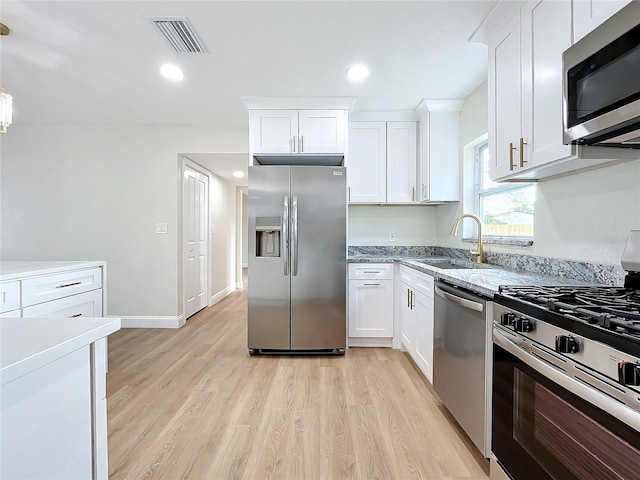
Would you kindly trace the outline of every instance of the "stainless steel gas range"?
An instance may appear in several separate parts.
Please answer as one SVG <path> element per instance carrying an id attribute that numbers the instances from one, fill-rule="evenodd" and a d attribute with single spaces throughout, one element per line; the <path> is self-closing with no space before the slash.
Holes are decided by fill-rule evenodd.
<path id="1" fill-rule="evenodd" d="M 502 287 L 494 298 L 493 335 L 492 478 L 510 477 L 516 480 L 628 479 L 640 478 L 640 288 L 541 286 L 537 287 Z"/>

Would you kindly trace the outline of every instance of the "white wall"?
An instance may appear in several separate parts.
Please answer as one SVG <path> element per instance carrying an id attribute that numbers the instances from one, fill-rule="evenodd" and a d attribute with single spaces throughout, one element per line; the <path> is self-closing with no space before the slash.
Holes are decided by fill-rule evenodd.
<path id="1" fill-rule="evenodd" d="M 583 261 L 618 264 L 629 229 L 640 229 L 640 161 L 634 161 L 538 183 L 535 208 L 534 243 L 532 247 L 511 247 L 495 245 L 486 245 L 488 251 L 507 252 Z M 463 144 L 470 142 L 487 131 L 487 88 L 486 83 L 477 88 L 466 100 L 461 113 L 461 140 Z M 456 216 L 464 212 L 471 212 L 473 207 L 467 203 L 463 209 L 461 204 L 438 206 L 437 235 L 437 245 L 466 249 L 459 237 L 450 237 L 448 232 Z"/>
<path id="2" fill-rule="evenodd" d="M 212 225 L 213 229 L 212 242 L 212 274 L 211 278 L 212 284 L 212 296 L 217 299 L 225 295 L 225 291 L 234 290 L 236 286 L 236 198 L 235 187 L 216 175 L 212 175 L 210 192 Z"/>
<path id="3" fill-rule="evenodd" d="M 395 246 L 435 245 L 436 239 L 436 208 L 429 206 L 370 206 L 350 205 L 348 211 L 348 245 L 356 246 L 360 245 Z M 397 237 L 395 242 L 388 242 L 388 233 L 394 231 Z"/>
<path id="4" fill-rule="evenodd" d="M 180 126 L 165 127 L 149 126 L 31 126 L 13 125 L 10 134 L 3 136 L 1 147 L 1 234 L 0 257 L 4 260 L 106 260 L 108 267 L 108 314 L 125 316 L 176 316 L 182 314 L 182 295 L 178 272 L 182 269 L 178 253 L 181 223 L 180 200 L 180 152 L 246 152 L 247 132 Z M 167 222 L 169 234 L 155 234 L 155 222 Z"/>

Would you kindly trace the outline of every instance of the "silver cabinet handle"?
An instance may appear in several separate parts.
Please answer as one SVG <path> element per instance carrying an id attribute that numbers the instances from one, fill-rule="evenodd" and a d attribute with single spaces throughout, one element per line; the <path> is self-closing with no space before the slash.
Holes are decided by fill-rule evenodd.
<path id="1" fill-rule="evenodd" d="M 365 283 L 364 286 L 380 286 L 380 284 L 378 283 Z"/>
<path id="2" fill-rule="evenodd" d="M 415 291 L 412 290 L 411 293 L 411 309 L 414 309 L 415 307 Z"/>
<path id="3" fill-rule="evenodd" d="M 422 187 L 422 198 L 423 200 L 427 200 L 426 189 L 426 185 L 423 184 Z"/>
<path id="4" fill-rule="evenodd" d="M 283 209 L 283 216 L 281 238 L 281 248 L 283 260 L 284 268 L 284 275 L 287 276 L 289 275 L 289 230 L 289 196 L 284 196 Z"/>
<path id="5" fill-rule="evenodd" d="M 415 201 L 415 192 L 416 188 L 414 187 L 412 187 L 412 201 Z"/>
<path id="6" fill-rule="evenodd" d="M 411 304 L 410 298 L 411 292 L 411 290 L 407 288 L 407 307 L 410 308 Z"/>
<path id="7" fill-rule="evenodd" d="M 72 283 L 59 285 L 54 288 L 65 288 L 73 286 L 80 285 L 82 282 L 77 281 L 79 282 L 74 282 Z"/>
<path id="8" fill-rule="evenodd" d="M 351 187 L 348 187 L 348 201 L 351 202 Z"/>
<path id="9" fill-rule="evenodd" d="M 80 312 L 79 314 L 75 314 L 70 316 L 69 318 L 76 318 L 82 316 L 82 315 Z"/>
<path id="10" fill-rule="evenodd" d="M 452 302 L 469 309 L 479 312 L 483 312 L 485 306 L 481 303 L 462 298 L 444 291 L 437 287 L 435 287 L 436 293 L 441 295 L 445 297 Z"/>
<path id="11" fill-rule="evenodd" d="M 514 343 L 501 333 L 495 329 L 493 331 L 493 343 L 499 346 L 547 378 L 581 398 L 603 410 L 640 433 L 640 422 L 638 419 L 638 411 L 615 400 L 597 390 L 586 385 L 568 376 L 564 373 L 548 365 Z"/>
<path id="12" fill-rule="evenodd" d="M 296 151 L 296 136 L 291 137 L 292 151 L 294 154 Z"/>
<path id="13" fill-rule="evenodd" d="M 524 146 L 528 144 L 525 142 L 523 137 L 521 137 L 520 140 L 519 144 L 520 156 L 520 161 L 519 165 L 521 168 L 524 167 L 524 164 L 527 163 L 524 159 Z"/>
<path id="14" fill-rule="evenodd" d="M 370 271 L 363 271 L 363 274 L 373 274 L 380 273 L 382 272 L 375 270 L 377 271 L 368 270 Z"/>
<path id="15" fill-rule="evenodd" d="M 304 152 L 304 136 L 303 135 L 301 136 L 300 137 L 301 142 L 300 153 L 302 153 Z"/>
<path id="16" fill-rule="evenodd" d="M 298 201 L 297 196 L 293 196 L 292 199 L 291 227 L 291 238 L 293 251 L 292 260 L 292 275 L 297 277 L 298 267 Z"/>
<path id="17" fill-rule="evenodd" d="M 299 136 L 297 137 L 298 147 L 298 153 L 302 153 L 301 142 L 301 136 Z"/>

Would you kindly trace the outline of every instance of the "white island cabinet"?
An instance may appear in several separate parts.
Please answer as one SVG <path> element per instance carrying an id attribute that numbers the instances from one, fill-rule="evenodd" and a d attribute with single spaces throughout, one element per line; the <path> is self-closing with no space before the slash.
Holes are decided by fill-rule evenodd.
<path id="1" fill-rule="evenodd" d="M 0 439 L 0 478 L 54 479 L 108 479 L 105 337 L 119 329 L 122 322 L 116 318 L 32 318 L 1 318 L 0 323 Z"/>

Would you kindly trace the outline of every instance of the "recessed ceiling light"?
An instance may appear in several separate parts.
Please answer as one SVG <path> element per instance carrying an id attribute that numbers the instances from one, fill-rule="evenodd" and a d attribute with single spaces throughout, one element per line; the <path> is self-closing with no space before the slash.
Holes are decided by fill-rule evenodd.
<path id="1" fill-rule="evenodd" d="M 177 66 L 173 64 L 163 64 L 160 68 L 160 73 L 166 78 L 171 81 L 175 81 L 175 82 L 183 80 L 184 75 L 181 69 Z"/>
<path id="2" fill-rule="evenodd" d="M 244 177 L 244 173 L 241 171 L 234 171 L 233 174 L 234 177 L 240 178 Z"/>
<path id="3" fill-rule="evenodd" d="M 347 75 L 350 81 L 355 82 L 360 82 L 366 79 L 369 75 L 369 71 L 367 67 L 363 65 L 354 65 L 347 70 Z"/>

